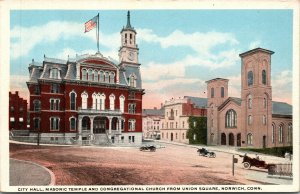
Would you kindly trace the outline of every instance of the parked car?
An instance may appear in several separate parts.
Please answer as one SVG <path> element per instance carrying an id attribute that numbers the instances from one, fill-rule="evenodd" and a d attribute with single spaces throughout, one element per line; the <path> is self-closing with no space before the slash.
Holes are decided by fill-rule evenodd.
<path id="1" fill-rule="evenodd" d="M 216 154 L 213 152 L 209 151 L 205 148 L 200 148 L 202 149 L 198 149 L 197 151 L 199 154 L 199 155 L 207 157 L 214 158 L 216 157 Z"/>
<path id="2" fill-rule="evenodd" d="M 140 147 L 140 151 L 148 151 L 155 152 L 156 151 L 156 147 L 153 145 L 145 145 Z"/>
<path id="3" fill-rule="evenodd" d="M 243 157 L 243 161 L 242 162 L 243 166 L 245 169 L 249 169 L 253 166 L 258 168 L 262 168 L 267 169 L 275 167 L 275 164 L 267 164 L 264 160 L 260 160 L 258 157 L 254 158 L 247 156 L 247 154 L 243 155 L 240 155 L 238 156 Z"/>

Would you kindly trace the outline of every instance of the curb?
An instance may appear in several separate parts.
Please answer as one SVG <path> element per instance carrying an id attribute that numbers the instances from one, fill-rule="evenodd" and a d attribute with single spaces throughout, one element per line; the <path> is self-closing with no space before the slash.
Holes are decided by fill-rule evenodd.
<path id="1" fill-rule="evenodd" d="M 13 158 L 9 158 L 12 160 L 13 160 L 25 163 L 31 164 L 42 168 L 48 172 L 50 176 L 50 183 L 47 185 L 51 186 L 55 185 L 55 176 L 53 172 L 49 169 L 43 166 L 36 163 L 34 163 L 30 161 L 21 160 Z"/>

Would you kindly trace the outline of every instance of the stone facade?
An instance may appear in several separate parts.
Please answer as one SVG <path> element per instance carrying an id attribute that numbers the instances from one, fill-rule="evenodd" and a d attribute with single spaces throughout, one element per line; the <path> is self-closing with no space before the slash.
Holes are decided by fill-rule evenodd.
<path id="1" fill-rule="evenodd" d="M 208 115 L 208 145 L 224 145 L 261 148 L 267 147 L 284 146 L 291 145 L 292 133 L 292 106 L 285 103 L 272 101 L 271 72 L 271 56 L 274 52 L 265 49 L 257 48 L 244 53 L 240 54 L 242 60 L 241 77 L 241 98 L 228 97 L 228 79 L 217 78 L 207 81 Z"/>

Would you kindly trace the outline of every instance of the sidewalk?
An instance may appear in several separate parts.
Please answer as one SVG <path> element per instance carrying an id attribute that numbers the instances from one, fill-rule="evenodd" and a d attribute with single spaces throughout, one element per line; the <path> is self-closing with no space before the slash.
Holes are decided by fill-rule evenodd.
<path id="1" fill-rule="evenodd" d="M 44 167 L 37 164 L 31 162 L 13 159 L 11 157 L 10 162 L 10 169 L 9 173 L 10 179 L 9 178 L 10 184 L 9 182 L 10 186 L 39 186 L 54 185 L 55 179 L 54 174 L 48 169 Z"/>

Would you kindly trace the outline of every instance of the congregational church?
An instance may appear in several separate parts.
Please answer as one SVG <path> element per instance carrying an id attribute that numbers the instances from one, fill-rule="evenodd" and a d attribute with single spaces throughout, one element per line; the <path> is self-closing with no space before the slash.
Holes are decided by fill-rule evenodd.
<path id="1" fill-rule="evenodd" d="M 292 106 L 283 102 L 272 101 L 271 68 L 271 56 L 275 52 L 265 49 L 257 48 L 240 54 L 241 60 L 241 98 L 232 97 L 228 97 L 228 79 L 218 78 L 212 79 L 207 81 L 207 140 L 208 145 L 221 145 L 262 148 L 269 147 L 279 147 L 292 145 Z"/>
<path id="2" fill-rule="evenodd" d="M 130 14 L 128 11 L 127 18 L 127 25 L 121 29 L 121 45 L 119 51 L 119 62 L 115 62 L 109 58 L 105 57 L 99 52 L 95 54 L 80 55 L 73 59 L 64 60 L 52 58 L 44 56 L 44 61 L 40 63 L 33 61 L 29 66 L 30 79 L 27 83 L 30 95 L 30 116 L 31 136 L 38 136 L 39 142 L 50 143 L 77 144 L 93 144 L 97 145 L 106 144 L 130 145 L 141 144 L 142 138 L 142 97 L 144 93 L 140 71 L 140 64 L 138 58 L 138 47 L 136 41 L 136 30 L 131 26 L 130 19 Z"/>

